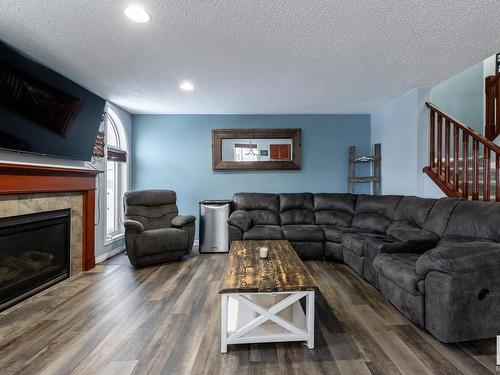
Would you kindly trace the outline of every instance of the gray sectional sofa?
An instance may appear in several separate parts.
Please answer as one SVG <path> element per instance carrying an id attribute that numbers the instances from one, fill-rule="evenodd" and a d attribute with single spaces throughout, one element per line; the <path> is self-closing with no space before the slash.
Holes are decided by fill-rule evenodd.
<path id="1" fill-rule="evenodd" d="M 412 322 L 426 329 L 442 342 L 458 342 L 493 337 L 500 334 L 500 203 L 469 201 L 450 198 L 430 199 L 408 196 L 376 196 L 335 193 L 300 193 L 288 194 L 236 193 L 233 199 L 233 211 L 228 221 L 230 240 L 288 239 L 302 259 L 326 259 L 345 263 L 377 289 Z"/>

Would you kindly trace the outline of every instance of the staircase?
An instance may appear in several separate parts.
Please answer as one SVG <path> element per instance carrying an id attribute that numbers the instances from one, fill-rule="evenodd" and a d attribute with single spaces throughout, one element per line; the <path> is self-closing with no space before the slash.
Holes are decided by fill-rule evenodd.
<path id="1" fill-rule="evenodd" d="M 448 197 L 460 197 L 471 200 L 500 201 L 500 147 L 484 136 L 447 114 L 431 103 L 427 102 L 426 105 L 429 109 L 429 166 L 425 167 L 424 171 L 443 191 Z M 490 137 L 496 133 L 490 129 Z M 500 119 L 500 112 L 496 118 Z"/>

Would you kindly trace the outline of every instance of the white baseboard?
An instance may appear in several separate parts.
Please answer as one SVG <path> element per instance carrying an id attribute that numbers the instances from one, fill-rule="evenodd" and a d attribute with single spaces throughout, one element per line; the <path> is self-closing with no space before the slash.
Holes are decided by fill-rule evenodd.
<path id="1" fill-rule="evenodd" d="M 116 248 L 104 253 L 100 255 L 95 258 L 95 263 L 97 264 L 104 261 L 109 258 L 125 250 L 125 246 L 121 246 L 121 247 Z"/>

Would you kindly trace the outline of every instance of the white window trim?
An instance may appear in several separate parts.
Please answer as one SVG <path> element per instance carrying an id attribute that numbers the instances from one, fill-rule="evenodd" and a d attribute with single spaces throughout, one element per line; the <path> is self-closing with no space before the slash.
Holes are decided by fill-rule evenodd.
<path id="1" fill-rule="evenodd" d="M 115 234 L 111 235 L 107 235 L 104 242 L 105 246 L 112 244 L 124 238 L 124 233 L 115 232 Z"/>
<path id="2" fill-rule="evenodd" d="M 128 159 L 126 163 L 117 163 L 116 173 L 115 177 L 117 181 L 118 191 L 115 197 L 115 215 L 117 219 L 117 230 L 108 234 L 107 229 L 107 214 L 103 215 L 104 219 L 104 244 L 106 246 L 124 238 L 123 218 L 124 216 L 122 199 L 123 195 L 128 189 L 129 172 L 128 171 Z M 115 126 L 117 132 L 119 145 L 120 148 L 128 152 L 128 144 L 124 126 L 123 123 L 116 112 L 111 108 L 107 106 L 107 113 L 111 120 Z M 105 168 L 105 180 L 106 182 L 105 191 L 107 191 L 107 168 Z M 107 202 L 105 208 L 105 212 L 107 212 Z M 105 161 L 107 164 L 107 155 Z"/>

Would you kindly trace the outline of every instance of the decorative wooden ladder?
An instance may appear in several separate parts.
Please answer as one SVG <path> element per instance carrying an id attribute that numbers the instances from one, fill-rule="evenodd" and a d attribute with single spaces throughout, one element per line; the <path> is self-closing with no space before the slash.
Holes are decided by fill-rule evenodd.
<path id="1" fill-rule="evenodd" d="M 500 201 L 500 147 L 481 134 L 447 114 L 430 102 L 426 103 L 429 110 L 429 165 L 424 168 L 424 172 L 436 183 L 447 196 L 454 197 L 460 197 L 473 200 Z M 489 130 L 494 135 L 493 130 Z"/>
<path id="2" fill-rule="evenodd" d="M 356 157 L 356 146 L 349 146 L 349 157 L 348 180 L 348 193 L 354 193 L 354 185 L 358 183 L 373 183 L 371 191 L 373 195 L 381 195 L 381 144 L 374 144 L 374 151 L 373 155 Z M 373 163 L 373 175 L 369 176 L 356 176 L 356 163 Z"/>

